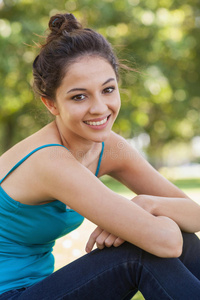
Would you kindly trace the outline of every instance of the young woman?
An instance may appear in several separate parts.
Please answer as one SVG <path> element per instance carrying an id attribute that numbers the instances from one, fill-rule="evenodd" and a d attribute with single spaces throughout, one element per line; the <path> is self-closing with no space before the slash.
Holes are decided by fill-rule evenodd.
<path id="1" fill-rule="evenodd" d="M 132 148 L 126 141 L 111 130 L 120 108 L 120 96 L 118 88 L 118 62 L 108 41 L 95 31 L 81 26 L 72 14 L 59 14 L 52 17 L 49 23 L 50 33 L 33 64 L 34 84 L 35 91 L 39 94 L 45 106 L 55 117 L 54 121 L 16 145 L 0 157 L 0 294 L 0 299 L 40 300 L 71 299 L 95 299 L 130 299 L 139 289 L 146 299 L 154 300 L 159 299 L 188 299 L 196 300 L 200 298 L 200 242 L 194 232 L 200 231 L 200 207 L 176 187 L 165 179 L 150 166 L 137 151 Z M 86 248 L 88 254 L 59 270 L 53 274 L 54 262 L 52 252 L 55 240 L 78 227 L 85 217 L 98 226 L 89 238 Z M 138 195 L 130 201 L 107 188 L 98 178 L 107 173 L 124 184 Z M 98 249 L 91 251 L 96 242 Z"/>

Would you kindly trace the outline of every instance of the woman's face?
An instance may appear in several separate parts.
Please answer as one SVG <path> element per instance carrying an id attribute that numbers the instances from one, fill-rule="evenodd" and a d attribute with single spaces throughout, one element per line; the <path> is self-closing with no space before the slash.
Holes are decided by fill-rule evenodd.
<path id="1" fill-rule="evenodd" d="M 61 126 L 62 132 L 66 138 L 75 138 L 98 142 L 104 141 L 110 133 L 113 124 L 118 114 L 120 107 L 120 98 L 116 76 L 112 66 L 107 61 L 102 58 L 94 56 L 84 56 L 76 61 L 76 62 L 70 65 L 60 87 L 57 89 L 55 107 L 56 105 L 56 112 L 57 124 Z"/>

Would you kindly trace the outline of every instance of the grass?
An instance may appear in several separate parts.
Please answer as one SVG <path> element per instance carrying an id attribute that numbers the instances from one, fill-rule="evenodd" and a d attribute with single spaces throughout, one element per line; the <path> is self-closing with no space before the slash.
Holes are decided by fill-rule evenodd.
<path id="1" fill-rule="evenodd" d="M 108 187 L 114 191 L 121 194 L 128 195 L 134 195 L 134 193 L 132 192 L 126 187 L 116 180 L 106 175 L 102 177 L 102 182 Z M 200 179 L 181 179 L 177 180 L 170 181 L 172 182 L 178 187 L 182 190 L 186 191 L 191 190 L 194 192 L 199 192 L 200 194 Z"/>
<path id="2" fill-rule="evenodd" d="M 134 300 L 141 300 L 145 299 L 140 292 L 136 292 L 138 293 L 131 299 Z"/>
<path id="3" fill-rule="evenodd" d="M 130 195 L 132 194 L 133 196 L 133 192 L 132 192 L 125 186 L 116 180 L 110 177 L 111 176 L 104 175 L 106 176 L 101 177 L 101 181 L 109 188 L 117 193 L 125 195 Z"/>
<path id="4" fill-rule="evenodd" d="M 200 193 L 200 179 L 182 179 L 178 180 L 175 180 L 172 182 L 180 188 L 180 189 L 185 190 L 189 190 L 187 189 L 192 190 L 199 191 Z"/>

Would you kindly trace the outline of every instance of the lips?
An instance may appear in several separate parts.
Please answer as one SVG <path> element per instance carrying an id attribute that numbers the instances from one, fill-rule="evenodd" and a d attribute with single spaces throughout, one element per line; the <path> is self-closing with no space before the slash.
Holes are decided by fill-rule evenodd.
<path id="1" fill-rule="evenodd" d="M 102 119 L 103 118 L 95 119 L 97 120 L 84 121 L 85 124 L 92 126 L 97 126 L 105 124 L 110 116 L 110 115 L 106 117 Z"/>

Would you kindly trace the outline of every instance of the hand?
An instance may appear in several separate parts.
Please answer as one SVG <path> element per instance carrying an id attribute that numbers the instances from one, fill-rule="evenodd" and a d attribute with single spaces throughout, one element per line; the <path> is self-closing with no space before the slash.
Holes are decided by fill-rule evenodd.
<path id="1" fill-rule="evenodd" d="M 147 195 L 138 195 L 131 199 L 132 203 L 133 202 L 151 214 L 156 216 L 155 210 L 156 212 L 156 206 L 158 201 L 155 200 L 159 197 Z"/>
<path id="2" fill-rule="evenodd" d="M 98 226 L 92 233 L 90 236 L 85 249 L 88 254 L 92 249 L 93 249 L 95 242 L 98 248 L 98 249 L 102 249 L 105 247 L 110 247 L 112 246 L 117 247 L 124 243 L 124 240 L 111 234 L 106 231 L 102 229 Z"/>

